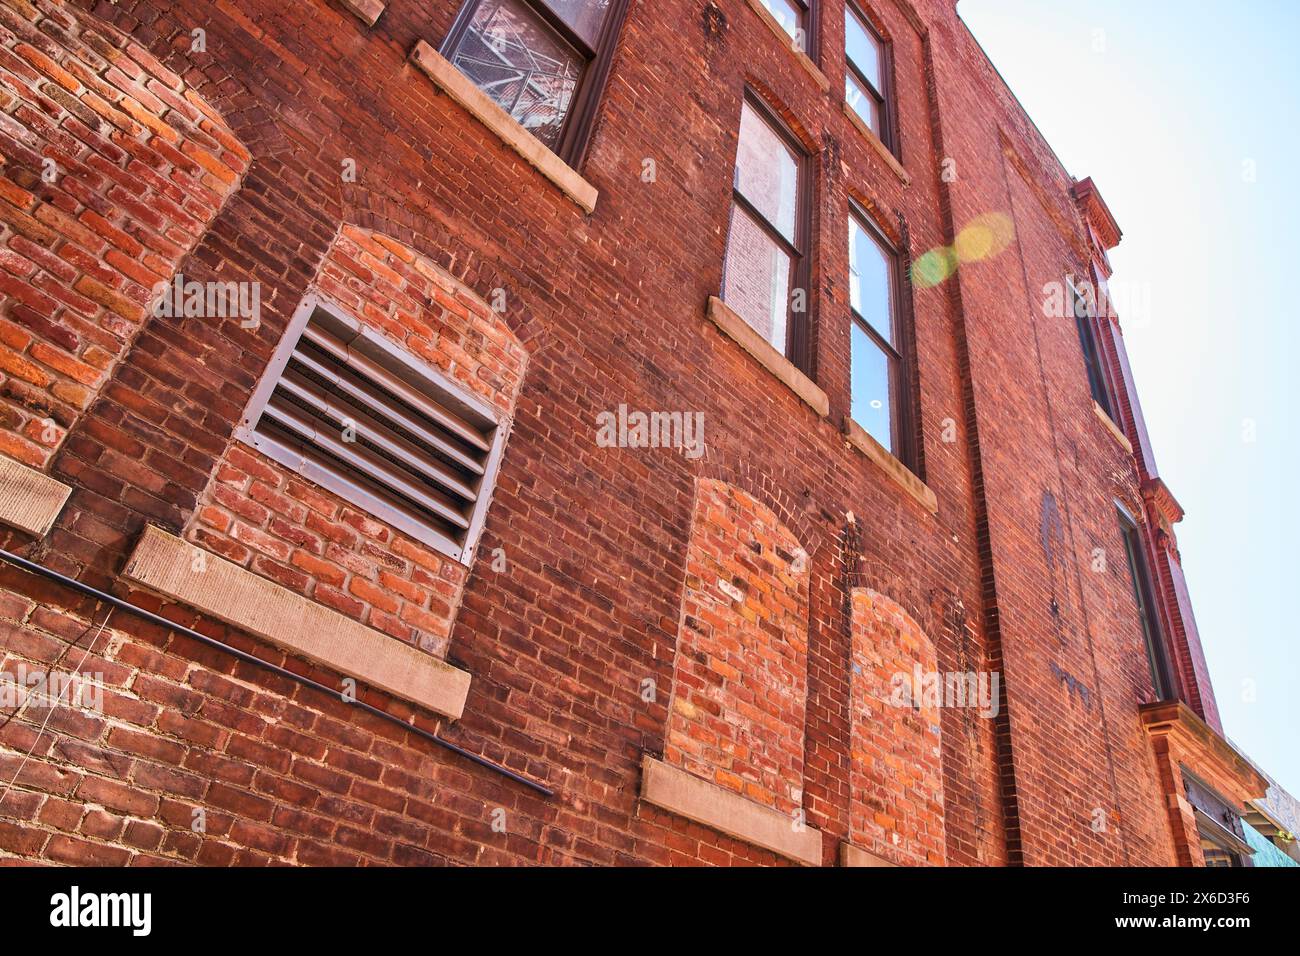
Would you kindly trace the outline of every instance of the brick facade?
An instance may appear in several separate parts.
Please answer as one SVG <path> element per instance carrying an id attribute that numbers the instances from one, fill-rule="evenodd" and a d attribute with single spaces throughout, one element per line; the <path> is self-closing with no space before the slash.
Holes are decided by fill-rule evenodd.
<path id="1" fill-rule="evenodd" d="M 1 829 L 0 857 L 70 863 L 788 864 L 789 855 L 640 798 L 642 759 L 657 758 L 734 797 L 812 830 L 829 866 L 847 843 L 896 864 L 1195 864 L 1170 810 L 1168 746 L 1139 712 L 1155 697 L 1114 507 L 1122 501 L 1154 537 L 1140 411 L 1120 422 L 1135 455 L 1094 414 L 1074 324 L 1044 312 L 1044 287 L 1105 260 L 1096 217 L 945 0 L 876 0 L 862 4 L 891 50 L 903 176 L 843 112 L 843 0 L 822 0 L 815 62 L 831 81 L 829 92 L 744 0 L 631 0 L 581 175 L 600 195 L 590 214 L 408 60 L 419 41 L 439 46 L 461 5 L 453 0 L 378 4 L 4 0 L 0 15 L 0 450 L 71 487 L 48 536 L 5 531 L 5 548 L 324 686 L 317 690 L 119 609 L 21 570 L 0 565 L 1 671 L 72 668 L 103 675 L 101 708 L 27 706 L 0 728 Z M 494 404 L 511 426 L 476 559 L 467 567 L 445 558 L 243 446 L 234 430 L 300 302 L 315 291 Z M 811 205 L 808 372 L 830 402 L 823 417 L 705 318 L 709 297 L 720 293 L 741 105 L 747 88 L 783 118 L 808 149 Z M 471 674 L 463 715 L 455 722 L 373 689 L 361 695 L 396 724 L 329 692 L 345 676 L 125 581 L 122 566 L 151 524 Z M 951 271 L 905 288 L 919 452 L 914 471 L 938 502 L 933 514 L 844 435 L 849 408 L 848 224 L 852 197 L 910 261 L 951 263 Z M 597 444 L 597 417 L 620 407 L 704 414 L 706 454 Z M 882 684 L 919 663 L 923 671 L 1000 675 L 996 716 L 969 707 L 901 708 L 881 703 Z M 151 285 L 175 277 L 258 285 L 261 321 L 146 314 Z M 1212 695 L 1176 567 L 1157 564 L 1168 641 L 1191 717 L 1217 728 Z M 1251 786 L 1199 731 L 1176 736 L 1178 760 L 1218 760 L 1209 776 L 1243 800 Z M 551 797 L 437 747 L 400 724 L 409 723 L 553 790 Z"/>

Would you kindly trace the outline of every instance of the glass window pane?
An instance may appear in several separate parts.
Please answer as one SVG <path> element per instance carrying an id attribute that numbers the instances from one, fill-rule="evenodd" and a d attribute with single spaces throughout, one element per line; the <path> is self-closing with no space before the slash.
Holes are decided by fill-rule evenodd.
<path id="1" fill-rule="evenodd" d="M 794 244 L 798 188 L 798 158 L 773 128 L 746 102 L 742 110 L 735 174 L 735 187 L 781 234 Z"/>
<path id="2" fill-rule="evenodd" d="M 483 0 L 452 57 L 453 64 L 508 113 L 548 147 L 555 148 L 581 72 L 582 60 L 575 51 L 561 41 L 536 13 L 519 0 Z"/>
<path id="3" fill-rule="evenodd" d="M 874 134 L 880 135 L 881 127 L 880 117 L 881 113 L 880 102 L 873 93 L 862 86 L 851 72 L 846 72 L 846 100 L 848 104 Z"/>
<path id="4" fill-rule="evenodd" d="M 801 8 L 792 0 L 761 0 L 764 7 L 770 12 L 792 39 L 800 39 L 797 32 L 801 26 L 802 16 Z"/>
<path id="5" fill-rule="evenodd" d="M 895 344 L 892 315 L 892 290 L 891 277 L 892 257 L 869 230 L 860 225 L 857 219 L 850 217 L 850 291 L 851 307 L 883 338 L 891 344 Z"/>
<path id="6" fill-rule="evenodd" d="M 545 0 L 548 6 L 567 24 L 592 47 L 596 47 L 611 0 Z"/>
<path id="7" fill-rule="evenodd" d="M 787 322 L 793 261 L 780 245 L 738 205 L 734 205 L 726 255 L 723 300 L 783 355 L 787 352 Z"/>
<path id="8" fill-rule="evenodd" d="M 890 376 L 891 359 L 857 322 L 853 322 L 851 346 L 851 418 L 887 450 L 894 453 L 891 423 Z"/>
<path id="9" fill-rule="evenodd" d="M 878 92 L 882 90 L 880 45 L 856 14 L 849 10 L 846 14 L 846 54 L 848 58 L 875 88 Z"/>

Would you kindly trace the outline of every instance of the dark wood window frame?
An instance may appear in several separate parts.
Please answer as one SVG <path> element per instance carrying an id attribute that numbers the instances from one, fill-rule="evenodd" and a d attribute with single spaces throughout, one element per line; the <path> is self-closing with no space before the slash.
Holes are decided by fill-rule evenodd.
<path id="1" fill-rule="evenodd" d="M 1084 360 L 1086 374 L 1092 398 L 1112 420 L 1118 422 L 1116 395 L 1105 352 L 1103 348 L 1104 340 L 1100 334 L 1099 321 L 1109 319 L 1099 318 L 1096 303 L 1096 285 L 1092 300 L 1082 294 L 1072 278 L 1067 278 L 1071 307 L 1075 320 Z"/>
<path id="2" fill-rule="evenodd" d="M 1191 805 L 1197 832 L 1207 867 L 1252 867 L 1254 850 L 1246 839 L 1244 828 L 1246 824 L 1237 808 L 1206 783 L 1182 765 L 1181 770 L 1187 802 Z"/>
<path id="3" fill-rule="evenodd" d="M 804 31 L 805 48 L 800 51 L 815 63 L 817 59 L 815 52 L 817 48 L 820 14 L 818 0 L 788 0 L 792 4 L 800 9 L 800 22 L 798 26 Z"/>
<path id="4" fill-rule="evenodd" d="M 787 319 L 785 357 L 811 378 L 810 340 L 811 336 L 811 313 L 814 296 L 811 287 L 812 165 L 809 153 L 781 116 L 754 91 L 747 88 L 743 99 L 792 151 L 796 159 L 796 174 L 799 180 L 796 196 L 795 239 L 792 243 L 740 192 L 733 163 L 733 180 L 732 199 L 765 234 L 794 260 L 786 311 Z M 725 302 L 727 252 L 730 248 L 732 216 L 729 216 L 727 244 L 724 248 L 724 267 L 721 296 Z M 804 290 L 804 309 L 801 314 L 793 309 L 795 292 Z M 739 151 L 739 134 L 737 140 L 737 156 Z"/>
<path id="5" fill-rule="evenodd" d="M 1116 509 L 1132 587 L 1140 618 L 1153 685 L 1158 700 L 1170 700 L 1176 697 L 1172 670 L 1165 646 L 1156 598 L 1155 586 L 1145 554 L 1142 531 L 1135 518 L 1117 501 Z"/>
<path id="6" fill-rule="evenodd" d="M 852 220 L 874 237 L 886 253 L 889 260 L 890 304 L 891 333 L 897 344 L 888 343 L 852 305 L 850 295 L 850 314 L 853 320 L 888 357 L 890 372 L 891 434 L 893 449 L 891 454 L 916 474 L 918 470 L 916 415 L 914 404 L 914 355 L 910 305 L 907 301 L 904 277 L 904 256 L 857 201 L 849 199 L 849 214 Z M 852 383 L 850 378 L 850 399 Z"/>
<path id="7" fill-rule="evenodd" d="M 536 13 L 555 35 L 584 59 L 585 63 L 562 127 L 559 141 L 554 151 L 571 168 L 577 169 L 585 158 L 594 127 L 600 101 L 612 65 L 613 57 L 626 15 L 629 0 L 612 0 L 595 47 L 585 41 L 552 10 L 544 0 L 516 0 Z M 451 61 L 478 9 L 486 0 L 465 0 L 439 51 L 444 58 Z"/>
<path id="8" fill-rule="evenodd" d="M 894 76 L 893 45 L 882 36 L 862 6 L 854 0 L 846 0 L 845 17 L 855 17 L 869 35 L 879 44 L 881 79 L 884 90 L 878 89 L 856 66 L 846 52 L 844 65 L 857 82 L 865 88 L 870 95 L 874 95 L 880 104 L 881 124 L 878 137 L 900 163 L 902 159 L 900 138 L 898 134 Z"/>

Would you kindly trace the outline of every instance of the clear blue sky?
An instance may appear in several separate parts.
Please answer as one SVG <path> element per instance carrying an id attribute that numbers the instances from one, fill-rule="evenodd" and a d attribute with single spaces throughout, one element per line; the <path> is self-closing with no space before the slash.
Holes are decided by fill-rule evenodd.
<path id="1" fill-rule="evenodd" d="M 1299 454 L 1296 309 L 1289 298 L 1300 279 L 1300 117 L 1300 75 L 1294 40 L 1300 33 L 1300 3 L 1295 0 L 960 0 L 958 11 L 1074 177 L 1093 177 L 1125 234 L 1111 258 L 1115 282 L 1128 283 L 1150 294 L 1149 315 L 1119 313 L 1160 472 L 1188 515 L 1175 529 L 1227 736 L 1294 794 L 1300 797 L 1300 639 L 1293 616 L 1297 568 Z M 1252 421 L 1256 439 L 1243 440 Z"/>

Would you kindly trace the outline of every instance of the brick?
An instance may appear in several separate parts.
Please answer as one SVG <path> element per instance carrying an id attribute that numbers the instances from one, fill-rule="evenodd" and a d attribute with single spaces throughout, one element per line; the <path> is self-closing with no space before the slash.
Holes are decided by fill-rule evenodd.
<path id="1" fill-rule="evenodd" d="M 474 98 L 459 74 L 411 43 L 448 35 L 460 4 L 393 5 L 361 24 L 339 3 L 297 19 L 255 0 L 219 6 L 237 42 L 205 60 L 169 42 L 191 30 L 185 2 L 132 16 L 107 4 L 9 3 L 0 37 L 7 178 L 0 178 L 0 454 L 72 490 L 47 525 L 10 528 L 10 544 L 79 579 L 111 587 L 144 535 L 172 535 L 289 597 L 251 619 L 246 589 L 123 590 L 144 607 L 333 687 L 348 670 L 299 655 L 319 641 L 362 633 L 372 661 L 397 653 L 416 671 L 444 656 L 475 676 L 458 725 L 361 681 L 363 699 L 399 718 L 397 724 L 132 616 L 115 614 L 92 660 L 105 655 L 104 715 L 56 713 L 44 737 L 22 719 L 4 728 L 0 781 L 38 744 L 5 803 L 0 849 L 24 862 L 123 864 L 777 865 L 871 860 L 900 865 L 1199 865 L 1176 768 L 1190 765 L 1240 801 L 1261 784 L 1223 737 L 1172 529 L 1182 515 L 1140 436 L 1141 413 L 1127 383 L 1104 419 L 1092 405 L 1076 325 L 1045 312 L 1043 287 L 1106 265 L 1120 230 L 1093 185 L 1066 172 L 945 0 L 864 5 L 890 43 L 900 149 L 896 156 L 822 85 L 845 68 L 833 28 L 801 59 L 752 3 L 642 4 L 626 20 L 580 176 Z M 447 377 L 510 426 L 477 554 L 464 564 L 266 457 L 235 431 L 293 312 L 311 290 Z M 814 167 L 808 356 L 781 356 L 708 302 L 722 290 L 739 116 L 746 83 L 785 120 Z M 851 201 L 906 258 L 898 284 L 918 453 L 896 455 L 854 429 L 847 245 Z M 48 659 L 103 619 L 40 580 L 16 573 L 0 581 L 0 612 L 15 625 L 8 652 Z M 1112 502 L 1138 514 L 1186 712 L 1139 704 L 1155 694 Z M 938 672 L 996 671 L 1017 717 L 882 703 L 911 663 Z M 262 323 L 145 315 L 156 282 L 175 278 L 259 283 Z M 703 413 L 707 455 L 598 445 L 597 416 L 620 408 Z M 410 723 L 560 789 L 549 801 L 408 731 Z M 651 754 L 704 800 L 650 799 L 641 756 Z M 286 648 L 274 639 L 326 608 L 339 612 Z M 808 824 L 796 850 L 771 837 L 797 818 Z M 1100 338 L 1107 367 L 1122 366 L 1122 337 Z M 176 552 L 151 581 L 189 569 L 189 552 Z M 358 159 L 358 183 L 339 186 L 339 157 Z M 311 69 L 314 60 L 336 61 L 342 36 L 351 70 Z M 208 836 L 189 832 L 194 808 L 208 809 Z M 59 160 L 56 182 L 40 181 L 41 156 Z M 643 183 L 639 158 L 654 157 L 659 178 Z M 507 810 L 508 833 L 491 828 L 496 807 Z M 958 181 L 934 174 L 954 159 Z"/>

